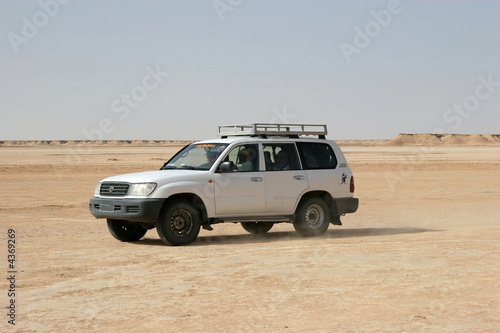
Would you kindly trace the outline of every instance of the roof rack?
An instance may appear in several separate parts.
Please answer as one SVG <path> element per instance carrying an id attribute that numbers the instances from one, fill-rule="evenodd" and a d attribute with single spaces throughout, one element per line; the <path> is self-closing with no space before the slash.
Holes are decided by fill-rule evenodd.
<path id="1" fill-rule="evenodd" d="M 306 136 L 317 135 L 320 139 L 324 139 L 327 134 L 327 125 L 307 124 L 281 124 L 259 123 L 252 123 L 250 124 L 245 124 L 223 125 L 218 126 L 218 133 L 222 138 L 226 138 L 229 136 L 258 136 L 262 137 L 273 136 L 287 136 L 296 138 L 299 136 Z"/>

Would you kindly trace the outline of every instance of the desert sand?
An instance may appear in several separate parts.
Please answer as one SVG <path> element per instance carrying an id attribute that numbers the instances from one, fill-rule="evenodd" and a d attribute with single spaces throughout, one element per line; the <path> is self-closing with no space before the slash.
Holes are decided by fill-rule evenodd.
<path id="1" fill-rule="evenodd" d="M 155 230 L 150 230 L 140 242 L 120 243 L 109 234 L 104 220 L 95 220 L 88 210 L 88 204 L 98 180 L 111 175 L 157 169 L 186 142 L 62 142 L 0 143 L 2 267 L 0 332 L 78 332 L 89 331 L 112 332 L 498 332 L 500 328 L 500 145 L 477 138 L 477 143 L 468 143 L 469 138 L 442 137 L 418 142 L 400 136 L 397 142 L 344 142 L 343 149 L 354 173 L 360 205 L 358 212 L 344 217 L 342 227 L 331 225 L 325 235 L 317 238 L 300 238 L 289 223 L 276 225 L 265 237 L 256 237 L 246 233 L 239 224 L 215 225 L 213 231 L 202 230 L 197 240 L 189 246 L 170 247 L 161 242 Z M 16 235 L 16 326 L 8 324 L 8 290 L 7 231 L 14 228 Z"/>

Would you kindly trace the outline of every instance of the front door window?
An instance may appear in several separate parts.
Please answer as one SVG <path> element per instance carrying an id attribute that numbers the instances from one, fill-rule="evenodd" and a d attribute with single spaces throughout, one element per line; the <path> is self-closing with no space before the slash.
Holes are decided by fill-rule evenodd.
<path id="1" fill-rule="evenodd" d="M 244 172 L 259 171 L 259 163 L 258 144 L 247 144 L 245 145 L 241 145 L 233 148 L 224 161 L 230 161 L 234 163 L 235 167 L 234 171 L 240 172 Z"/>

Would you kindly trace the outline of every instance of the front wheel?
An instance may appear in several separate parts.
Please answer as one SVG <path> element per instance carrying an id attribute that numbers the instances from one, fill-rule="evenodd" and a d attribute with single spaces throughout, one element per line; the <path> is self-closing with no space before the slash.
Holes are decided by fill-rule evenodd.
<path id="1" fill-rule="evenodd" d="M 296 231 L 303 236 L 318 236 L 324 234 L 328 228 L 330 219 L 330 211 L 324 200 L 318 197 L 312 197 L 302 202 L 296 212 L 296 218 L 293 224 Z"/>
<path id="2" fill-rule="evenodd" d="M 173 202 L 163 211 L 157 224 L 157 231 L 162 241 L 169 245 L 174 245 L 174 246 L 191 244 L 197 237 L 200 230 L 200 213 L 190 204 L 186 201 L 180 200 Z"/>
<path id="3" fill-rule="evenodd" d="M 142 227 L 139 223 L 135 223 L 125 220 L 121 220 L 107 219 L 107 223 L 108 229 L 113 237 L 121 241 L 127 242 L 130 241 L 135 241 L 139 240 L 146 234 L 147 230 Z"/>
<path id="4" fill-rule="evenodd" d="M 273 227 L 274 223 L 272 222 L 242 222 L 241 224 L 244 229 L 248 232 L 254 235 L 262 235 L 266 233 Z"/>

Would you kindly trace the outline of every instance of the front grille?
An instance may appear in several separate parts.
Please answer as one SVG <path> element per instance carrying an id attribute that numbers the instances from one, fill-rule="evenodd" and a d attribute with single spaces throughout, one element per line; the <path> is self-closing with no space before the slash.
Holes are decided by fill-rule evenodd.
<path id="1" fill-rule="evenodd" d="M 100 188 L 100 195 L 107 196 L 125 196 L 127 193 L 129 186 L 129 184 L 125 183 L 103 183 Z"/>

